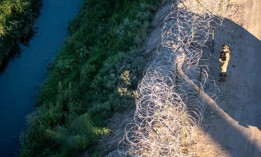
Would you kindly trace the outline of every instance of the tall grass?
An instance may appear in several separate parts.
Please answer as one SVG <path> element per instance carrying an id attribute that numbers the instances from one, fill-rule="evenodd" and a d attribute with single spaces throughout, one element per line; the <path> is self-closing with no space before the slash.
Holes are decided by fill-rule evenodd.
<path id="1" fill-rule="evenodd" d="M 134 104 L 134 98 L 137 96 L 136 89 L 137 84 L 140 79 L 147 60 L 143 54 L 141 49 L 141 45 L 148 31 L 151 19 L 159 1 L 151 0 L 109 0 L 103 1 L 89 0 L 85 0 L 80 12 L 76 18 L 68 26 L 69 35 L 60 51 L 60 54 L 51 66 L 50 76 L 40 91 L 37 110 L 28 116 L 29 127 L 21 138 L 22 145 L 21 156 L 39 156 L 37 157 L 56 156 L 62 157 L 69 156 L 75 156 L 82 151 L 92 146 L 98 139 L 100 135 L 109 133 L 110 131 L 106 126 L 107 121 L 115 111 L 120 111 Z"/>

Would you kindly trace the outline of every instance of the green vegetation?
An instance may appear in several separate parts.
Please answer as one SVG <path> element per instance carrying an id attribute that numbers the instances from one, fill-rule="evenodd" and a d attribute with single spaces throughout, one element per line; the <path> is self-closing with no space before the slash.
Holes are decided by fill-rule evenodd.
<path id="1" fill-rule="evenodd" d="M 42 4 L 42 0 L 0 0 L 0 66 L 1 64 L 3 59 L 8 57 L 10 55 L 11 51 L 16 45 L 16 41 L 22 40 L 23 41 L 27 39 L 30 34 L 32 34 L 32 33 L 34 26 L 34 22 L 39 13 L 40 8 Z"/>
<path id="2" fill-rule="evenodd" d="M 138 96 L 136 90 L 138 82 L 141 78 L 143 70 L 147 61 L 141 50 L 141 45 L 148 31 L 151 20 L 154 12 L 157 7 L 158 2 L 154 0 L 108 0 L 104 1 L 90 0 L 85 0 L 80 12 L 74 21 L 71 22 L 68 28 L 69 36 L 66 40 L 60 54 L 51 66 L 50 76 L 42 88 L 39 96 L 38 109 L 28 117 L 29 126 L 27 130 L 21 137 L 22 144 L 21 155 L 25 157 L 31 156 L 46 157 L 46 156 L 59 157 L 75 156 L 82 151 L 91 147 L 98 139 L 100 135 L 109 133 L 111 131 L 106 128 L 106 123 L 115 111 L 120 111 L 134 104 L 134 98 Z"/>

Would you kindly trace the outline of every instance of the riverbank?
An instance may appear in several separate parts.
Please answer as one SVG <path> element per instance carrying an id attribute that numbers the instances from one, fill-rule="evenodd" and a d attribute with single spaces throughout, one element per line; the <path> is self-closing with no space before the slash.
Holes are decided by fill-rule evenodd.
<path id="1" fill-rule="evenodd" d="M 0 12 L 1 13 L 0 18 L 0 69 L 4 70 L 4 67 L 8 64 L 8 60 L 19 52 L 18 43 L 19 42 L 26 44 L 30 38 L 31 38 L 35 31 L 35 21 L 37 17 L 38 17 L 40 13 L 40 9 L 42 5 L 42 0 L 33 0 L 17 1 L 13 1 L 8 0 L 4 1 L 0 1 Z"/>
<path id="2" fill-rule="evenodd" d="M 20 135 L 23 130 L 26 129 L 26 121 L 25 117 L 36 109 L 36 98 L 39 91 L 39 87 L 47 77 L 47 68 L 50 63 L 57 54 L 65 39 L 66 39 L 68 22 L 74 18 L 78 12 L 81 4 L 82 4 L 82 0 L 66 0 L 68 1 L 60 0 L 44 0 L 43 6 L 41 10 L 41 13 L 36 22 L 37 31 L 30 41 L 29 46 L 26 46 L 22 44 L 19 45 L 21 50 L 19 57 L 12 58 L 8 65 L 2 73 L 0 73 L 0 121 L 1 125 L 0 134 L 0 157 L 11 157 L 18 156 L 20 145 Z"/>
<path id="3" fill-rule="evenodd" d="M 115 0 L 105 1 L 85 0 L 81 10 L 76 19 L 70 23 L 69 29 L 69 35 L 60 51 L 60 55 L 55 60 L 51 66 L 51 70 L 48 79 L 42 88 L 39 96 L 38 103 L 39 108 L 28 117 L 29 125 L 27 131 L 23 134 L 21 156 L 75 156 L 88 148 L 90 153 L 97 156 L 102 155 L 96 150 L 91 149 L 93 144 L 95 144 L 101 135 L 111 132 L 106 126 L 109 119 L 116 111 L 121 111 L 131 106 L 135 105 L 134 98 L 137 97 L 136 88 L 148 59 L 144 54 L 141 45 L 149 30 L 151 21 L 159 2 L 152 0 L 119 1 Z"/>

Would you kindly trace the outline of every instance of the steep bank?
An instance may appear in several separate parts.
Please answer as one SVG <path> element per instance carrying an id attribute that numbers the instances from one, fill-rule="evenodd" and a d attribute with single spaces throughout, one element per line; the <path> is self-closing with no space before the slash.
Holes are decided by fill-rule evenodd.
<path id="1" fill-rule="evenodd" d="M 108 128 L 111 130 L 109 134 L 106 134 L 102 136 L 101 137 L 95 146 L 95 148 L 99 150 L 104 156 L 109 154 L 115 150 L 116 150 L 119 144 L 119 143 L 123 138 L 125 133 L 125 129 L 126 125 L 130 123 L 132 121 L 135 111 L 136 106 L 134 104 L 128 108 L 123 112 L 115 112 L 112 117 L 108 121 Z M 162 2 L 158 7 L 153 17 L 150 28 L 151 28 L 149 33 L 146 37 L 142 45 L 143 53 L 150 58 L 150 61 L 153 57 L 154 53 L 161 41 L 162 25 L 163 27 L 165 17 L 168 15 L 171 9 L 171 2 L 169 1 L 162 1 Z M 86 154 L 88 154 L 87 151 Z"/>
<path id="2" fill-rule="evenodd" d="M 117 0 L 102 1 L 86 0 L 78 16 L 69 26 L 69 36 L 60 51 L 60 55 L 55 61 L 47 81 L 41 90 L 38 103 L 39 107 L 37 111 L 30 115 L 28 119 L 30 124 L 22 139 L 22 156 L 49 156 L 53 155 L 64 156 L 74 156 L 80 152 L 91 147 L 98 139 L 100 135 L 108 133 L 110 130 L 106 128 L 107 121 L 115 111 L 121 111 L 134 104 L 134 98 L 136 95 L 135 89 L 148 59 L 143 54 L 140 46 L 145 37 L 150 25 L 150 21 L 157 6 L 158 1 L 150 0 L 121 1 Z M 98 154 L 94 149 L 93 154 Z"/>
<path id="3" fill-rule="evenodd" d="M 47 66 L 56 55 L 63 42 L 66 37 L 66 28 L 69 21 L 71 19 L 75 16 L 79 9 L 82 0 L 74 0 L 66 1 L 60 0 L 45 0 L 41 12 L 41 14 L 37 20 L 37 24 L 38 30 L 30 42 L 29 47 L 21 45 L 21 53 L 19 57 L 14 59 L 9 63 L 4 72 L 0 74 L 0 121 L 1 125 L 0 134 L 0 157 L 10 157 L 17 156 L 20 147 L 19 138 L 21 131 L 26 128 L 26 121 L 25 117 L 36 108 L 36 96 L 40 86 L 46 77 Z"/>
<path id="4" fill-rule="evenodd" d="M 260 12 L 260 2 L 256 0 L 230 0 L 223 25 L 215 31 L 215 53 L 211 54 L 212 58 L 209 64 L 210 70 L 209 79 L 217 84 L 216 89 L 210 91 L 220 91 L 215 93 L 218 97 L 216 101 L 220 108 L 230 116 L 230 120 L 234 120 L 232 124 L 227 122 L 224 117 L 217 116 L 211 109 L 207 108 L 204 119 L 202 124 L 196 127 L 195 137 L 197 144 L 195 145 L 195 156 L 202 157 L 215 157 L 219 156 L 226 157 L 238 157 L 253 156 L 259 157 L 261 153 L 260 141 L 261 141 L 260 130 L 261 126 L 260 115 L 260 86 L 260 70 L 257 69 L 260 67 L 260 53 L 261 48 L 260 37 Z M 115 114 L 109 123 L 109 127 L 112 131 L 111 134 L 103 136 L 99 142 L 99 149 L 105 153 L 108 153 L 117 147 L 124 134 L 124 128 L 126 124 L 130 123 L 134 113 L 134 109 Z M 232 45 L 232 55 L 228 72 L 227 82 L 223 83 L 218 82 L 219 76 L 219 65 L 218 61 L 220 49 L 224 43 Z M 160 37 L 160 28 L 156 27 L 147 40 L 149 46 L 145 48 L 148 52 L 156 48 L 155 44 Z M 172 4 L 168 4 L 168 6 L 161 8 L 158 14 L 163 18 L 168 14 L 164 14 L 164 10 Z M 157 16 L 153 20 L 160 21 Z M 157 22 L 156 26 L 160 26 L 160 22 Z M 208 85 L 205 90 L 209 92 Z"/>

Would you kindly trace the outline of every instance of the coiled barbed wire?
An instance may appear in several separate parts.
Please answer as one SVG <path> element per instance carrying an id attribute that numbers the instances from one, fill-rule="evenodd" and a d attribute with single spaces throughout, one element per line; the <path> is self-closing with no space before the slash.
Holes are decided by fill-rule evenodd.
<path id="1" fill-rule="evenodd" d="M 164 25 L 162 29 L 162 38 L 161 45 L 159 45 L 154 59 L 149 65 L 145 74 L 138 86 L 139 97 L 136 101 L 136 109 L 133 121 L 126 126 L 125 131 L 125 135 L 118 148 L 116 156 L 142 156 L 146 157 L 157 156 L 167 156 L 174 157 L 187 156 L 191 155 L 190 146 L 196 142 L 193 138 L 193 127 L 202 121 L 204 109 L 204 106 L 196 91 L 186 82 L 179 76 L 177 68 L 178 62 L 177 58 L 182 54 L 184 57 L 182 69 L 187 76 L 202 88 L 208 79 L 208 70 L 207 65 L 202 64 L 203 49 L 211 33 L 211 26 L 215 23 L 220 24 L 222 21 L 222 16 L 226 10 L 227 0 L 173 0 L 170 14 L 165 18 Z M 115 152 L 108 155 L 109 156 L 115 156 Z"/>

